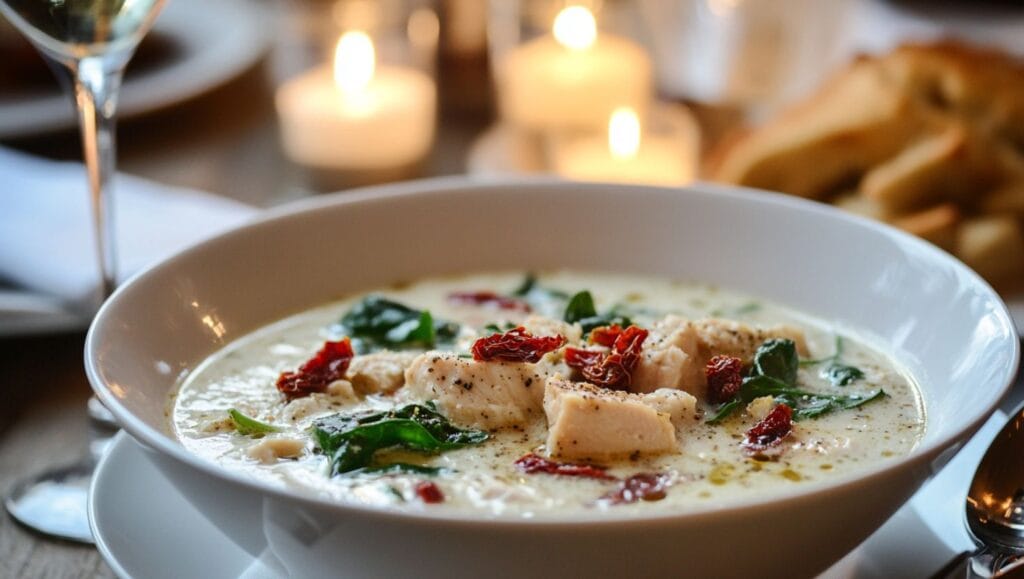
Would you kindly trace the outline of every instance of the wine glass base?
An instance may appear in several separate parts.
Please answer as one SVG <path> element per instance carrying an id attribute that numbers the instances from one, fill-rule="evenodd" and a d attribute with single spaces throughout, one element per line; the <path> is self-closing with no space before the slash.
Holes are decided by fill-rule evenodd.
<path id="1" fill-rule="evenodd" d="M 42 473 L 15 486 L 5 500 L 5 507 L 14 519 L 26 526 L 44 534 L 80 543 L 93 544 L 94 540 L 90 528 L 87 509 L 89 487 L 93 471 L 93 463 L 82 462 Z"/>

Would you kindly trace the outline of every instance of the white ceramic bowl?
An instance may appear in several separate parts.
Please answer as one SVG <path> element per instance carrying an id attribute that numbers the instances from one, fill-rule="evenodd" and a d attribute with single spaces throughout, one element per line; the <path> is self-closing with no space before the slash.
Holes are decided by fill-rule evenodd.
<path id="1" fill-rule="evenodd" d="M 603 576 L 808 576 L 827 567 L 884 522 L 988 416 L 1008 388 L 1019 360 L 1019 340 L 1004 305 L 985 282 L 947 254 L 901 232 L 816 204 L 778 195 L 702 185 L 682 190 L 537 181 L 482 185 L 462 180 L 436 180 L 370 189 L 314 199 L 266 214 L 263 218 L 189 250 L 145 272 L 120 288 L 102 309 L 90 331 L 86 349 L 87 370 L 95 391 L 128 432 L 144 443 L 155 465 L 237 543 L 255 555 L 269 546 L 295 576 L 396 577 Z M 628 520 L 628 512 L 573 516 L 561 521 L 486 520 L 435 514 L 409 514 L 337 504 L 274 489 L 240 477 L 187 453 L 170 435 L 165 412 L 170 394 L 184 375 L 225 344 L 272 321 L 353 292 L 401 280 L 454 272 L 556 268 L 593 269 L 646 273 L 711 282 L 776 301 L 877 335 L 921 382 L 928 418 L 927 434 L 916 451 L 852 478 L 724 508 Z"/>

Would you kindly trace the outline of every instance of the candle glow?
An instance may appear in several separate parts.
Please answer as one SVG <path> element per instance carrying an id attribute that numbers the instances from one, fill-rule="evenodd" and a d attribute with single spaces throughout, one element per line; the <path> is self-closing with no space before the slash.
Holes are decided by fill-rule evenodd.
<path id="1" fill-rule="evenodd" d="M 314 168 L 351 170 L 384 169 L 406 166 L 423 158 L 429 150 L 433 139 L 435 122 L 436 86 L 433 79 L 415 68 L 385 63 L 379 65 L 374 44 L 367 32 L 352 30 L 342 35 L 335 46 L 333 63 L 327 63 L 289 81 L 279 88 L 276 101 L 281 120 L 282 139 L 287 155 L 300 164 Z"/>
<path id="2" fill-rule="evenodd" d="M 588 49 L 595 43 L 597 35 L 596 19 L 589 9 L 581 6 L 570 6 L 559 12 L 554 21 L 552 31 L 553 35 L 560 45 L 575 51 L 580 51 Z"/>
<path id="3" fill-rule="evenodd" d="M 609 119 L 608 134 L 608 144 L 612 157 L 617 160 L 624 160 L 636 157 L 640 147 L 641 139 L 641 129 L 638 115 L 632 108 L 622 107 L 615 110 Z"/>
<path id="4" fill-rule="evenodd" d="M 578 4 L 564 7 L 553 20 L 550 32 L 524 42 L 502 54 L 496 63 L 499 103 L 503 118 L 530 131 L 543 132 L 569 130 L 583 130 L 603 133 L 607 128 L 609 117 L 617 107 L 628 106 L 644 116 L 653 98 L 653 70 L 651 61 L 643 47 L 630 39 L 598 31 L 595 11 Z"/>
<path id="5" fill-rule="evenodd" d="M 338 42 L 335 50 L 334 67 L 334 81 L 339 90 L 349 95 L 355 95 L 363 92 L 372 80 L 375 72 L 376 60 L 373 42 L 366 33 L 359 31 L 350 31 L 342 35 Z"/>
<path id="6" fill-rule="evenodd" d="M 552 140 L 549 152 L 551 166 L 557 174 L 570 179 L 588 181 L 669 185 L 677 186 L 691 181 L 694 177 L 699 139 L 696 126 L 685 112 L 671 107 L 658 107 L 642 126 L 637 109 L 623 106 L 615 108 L 607 120 L 607 132 L 567 134 Z"/>

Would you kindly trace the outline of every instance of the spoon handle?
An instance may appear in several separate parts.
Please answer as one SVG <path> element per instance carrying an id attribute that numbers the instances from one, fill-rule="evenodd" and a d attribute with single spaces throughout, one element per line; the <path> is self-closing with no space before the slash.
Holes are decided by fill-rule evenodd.
<path id="1" fill-rule="evenodd" d="M 967 551 L 958 555 L 933 575 L 931 579 L 1024 579 L 1024 557 L 995 552 L 987 548 L 983 547 L 973 552 Z"/>
<path id="2" fill-rule="evenodd" d="M 966 560 L 966 577 L 969 579 L 987 579 L 1006 576 L 1002 571 L 1010 564 L 1020 558 L 1018 556 L 992 550 L 986 547 L 982 547 Z"/>
<path id="3" fill-rule="evenodd" d="M 1024 557 L 1018 557 L 1018 558 L 1008 563 L 999 570 L 997 577 L 1000 579 L 1024 579 Z"/>

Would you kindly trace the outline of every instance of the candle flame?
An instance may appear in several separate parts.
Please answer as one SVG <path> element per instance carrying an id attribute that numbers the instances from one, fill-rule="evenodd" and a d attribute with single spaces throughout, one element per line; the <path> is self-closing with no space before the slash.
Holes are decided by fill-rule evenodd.
<path id="1" fill-rule="evenodd" d="M 372 41 L 366 33 L 361 31 L 350 31 L 342 35 L 336 46 L 334 64 L 334 79 L 337 86 L 343 92 L 352 94 L 362 92 L 372 79 L 375 71 L 375 49 Z"/>
<path id="2" fill-rule="evenodd" d="M 578 51 L 585 50 L 594 44 L 597 34 L 597 27 L 595 18 L 592 12 L 583 6 L 569 6 L 559 12 L 554 21 L 552 32 L 557 42 L 570 49 Z"/>
<path id="3" fill-rule="evenodd" d="M 608 132 L 608 145 L 613 158 L 621 160 L 628 159 L 635 157 L 639 149 L 641 140 L 641 128 L 637 113 L 629 107 L 620 107 L 613 112 L 610 118 Z"/>

